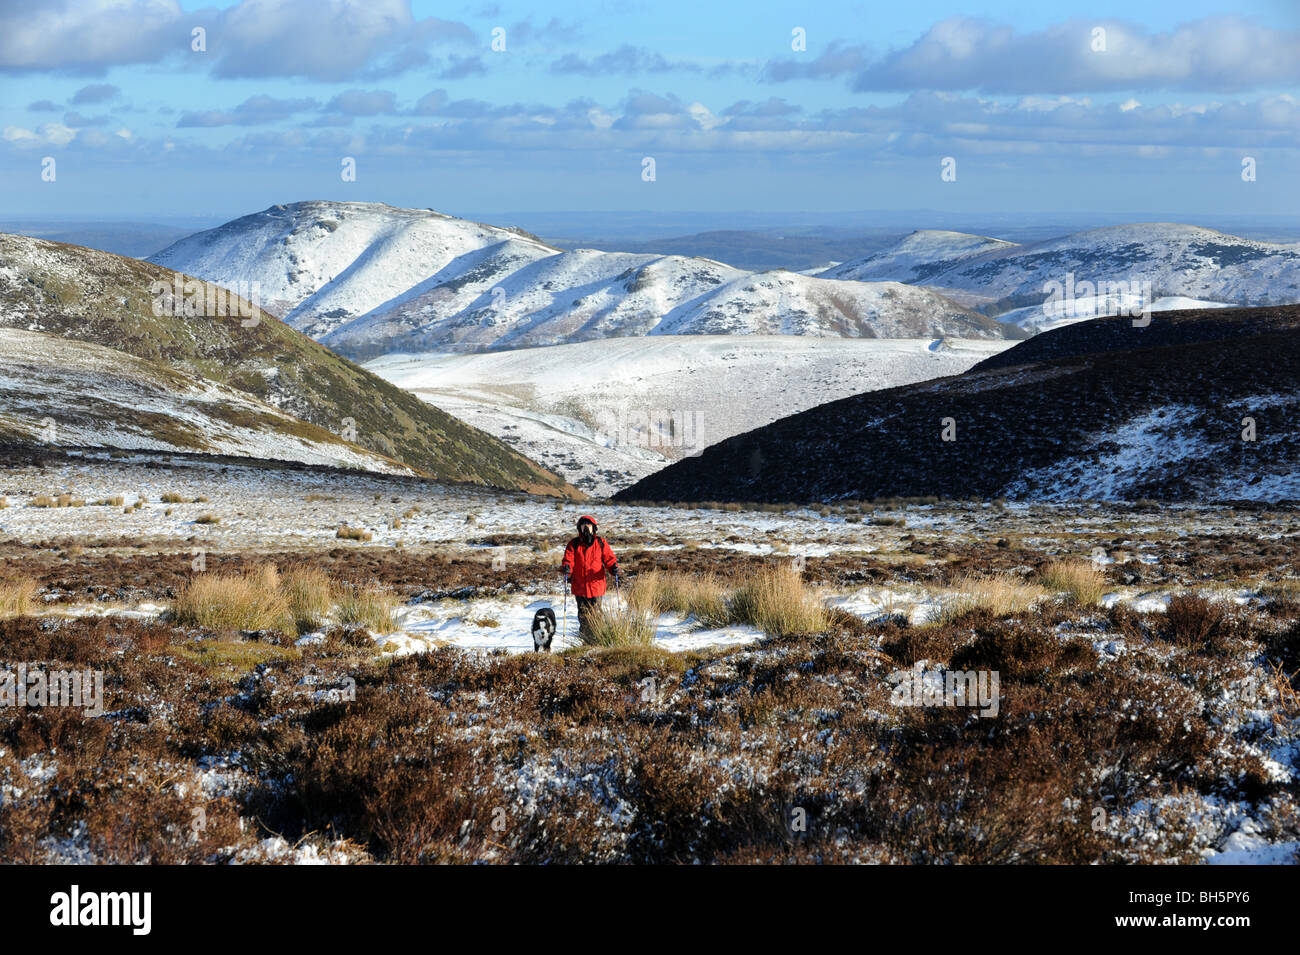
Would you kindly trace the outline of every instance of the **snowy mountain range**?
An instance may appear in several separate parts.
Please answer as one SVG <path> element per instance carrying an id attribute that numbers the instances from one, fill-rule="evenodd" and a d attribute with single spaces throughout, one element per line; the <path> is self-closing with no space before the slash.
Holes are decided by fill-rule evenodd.
<path id="1" fill-rule="evenodd" d="M 555 249 L 522 230 L 484 225 L 426 210 L 399 209 L 382 204 L 309 201 L 274 207 L 186 238 L 151 257 L 151 261 L 225 286 L 254 282 L 262 305 L 291 325 L 348 357 L 369 358 L 393 352 L 474 351 L 567 343 L 615 337 L 672 334 L 780 334 L 855 338 L 934 337 L 1006 338 L 1009 329 L 931 290 L 893 282 L 840 281 L 785 271 L 752 273 L 709 259 L 667 255 Z"/>
<path id="2" fill-rule="evenodd" d="M 1051 330 L 991 357 L 964 374 L 830 402 L 712 446 L 700 456 L 683 459 L 615 495 L 616 500 L 727 501 L 816 501 L 902 497 L 1221 501 L 1250 500 L 1272 502 L 1300 500 L 1300 433 L 1293 424 L 1300 413 L 1300 306 L 1268 308 L 1170 311 L 1147 327 L 1135 327 L 1128 317 L 1104 318 Z"/>
<path id="3" fill-rule="evenodd" d="M 1300 303 L 1300 243 L 1282 244 L 1245 239 L 1206 228 L 1172 223 L 1139 223 L 1084 231 L 1022 246 L 987 237 L 940 231 L 918 231 L 875 254 L 819 272 L 820 277 L 864 281 L 902 281 L 934 288 L 967 305 L 1024 327 L 1049 327 L 1063 321 L 1084 320 L 1167 299 L 1163 307 L 1202 307 L 1206 304 L 1269 305 Z M 1043 308 L 1044 301 L 1055 297 L 1056 307 Z"/>

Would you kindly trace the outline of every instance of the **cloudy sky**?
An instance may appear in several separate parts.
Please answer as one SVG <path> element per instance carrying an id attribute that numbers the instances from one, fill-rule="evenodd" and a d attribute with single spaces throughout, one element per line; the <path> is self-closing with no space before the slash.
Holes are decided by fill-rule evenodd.
<path id="1" fill-rule="evenodd" d="M 1300 0 L 1020 0 L 790 3 L 569 0 L 565 4 L 431 3 L 420 0 L 250 0 L 202 4 L 173 0 L 0 0 L 0 165 L 4 214 L 142 218 L 239 215 L 277 203 L 312 198 L 375 200 L 477 216 L 500 210 L 836 211 L 865 209 L 938 209 L 960 212 L 1102 211 L 1261 216 L 1300 212 Z M 1242 161 L 1254 160 L 1255 181 L 1242 181 Z M 355 182 L 341 177 L 346 158 L 355 161 Z M 54 182 L 41 178 L 53 158 Z"/>

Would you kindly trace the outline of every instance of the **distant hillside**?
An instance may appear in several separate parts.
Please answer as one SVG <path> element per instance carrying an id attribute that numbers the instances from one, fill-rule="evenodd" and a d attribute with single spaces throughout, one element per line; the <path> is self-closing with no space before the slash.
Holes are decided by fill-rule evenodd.
<path id="1" fill-rule="evenodd" d="M 906 497 L 1213 501 L 1245 499 L 1276 502 L 1300 497 L 1300 306 L 1171 312 L 1136 330 L 1130 318 L 1101 319 L 1044 333 L 987 360 L 965 374 L 831 402 L 724 441 L 652 475 L 614 496 L 620 500 L 814 501 Z M 1246 417 L 1254 420 L 1255 441 L 1242 440 Z M 955 429 L 955 441 L 943 440 L 945 424 Z"/>
<path id="2" fill-rule="evenodd" d="M 608 238 L 589 238 L 579 242 L 548 238 L 547 242 L 555 247 L 570 250 L 580 248 L 614 249 L 622 252 L 706 258 L 724 262 L 748 271 L 779 270 L 801 271 L 827 267 L 826 263 L 858 259 L 867 251 L 885 246 L 896 240 L 897 233 L 847 234 L 837 231 L 831 234 L 811 233 L 796 230 L 780 231 L 718 230 L 671 237 L 635 240 Z"/>
<path id="3" fill-rule="evenodd" d="M 154 283 L 175 288 L 177 274 L 156 265 L 94 250 L 21 236 L 0 235 L 0 327 L 40 331 L 73 340 L 98 344 L 238 390 L 331 433 L 353 439 L 358 446 L 397 460 L 435 478 L 554 493 L 575 494 L 562 480 L 500 443 L 334 354 L 246 302 L 234 298 L 214 317 L 154 314 Z"/>
<path id="4" fill-rule="evenodd" d="M 475 351 L 568 343 L 615 337 L 668 334 L 789 334 L 840 337 L 1008 337 L 1007 328 L 932 291 L 894 283 L 837 282 L 786 271 L 752 273 L 712 259 L 580 249 L 561 251 L 520 230 L 484 225 L 425 210 L 400 209 L 381 204 L 312 201 L 277 206 L 189 237 L 152 257 L 154 261 L 229 287 L 240 281 L 259 283 L 263 305 L 300 330 L 351 357 L 368 358 L 394 352 Z"/>
<path id="5" fill-rule="evenodd" d="M 1246 239 L 1205 228 L 1173 223 L 1137 223 L 1089 230 L 1022 245 L 957 232 L 917 231 L 893 246 L 818 274 L 824 277 L 876 281 L 892 280 L 918 283 L 952 294 L 967 304 L 982 304 L 984 312 L 995 315 L 1022 307 L 1039 305 L 1048 298 L 1047 283 L 1079 283 L 1148 282 L 1152 298 L 1180 297 L 1246 306 L 1300 303 L 1300 243 L 1282 244 Z M 1031 313 L 1007 318 L 1028 326 L 1042 324 L 1042 316 Z M 1117 312 L 1093 311 L 1089 301 L 1081 319 Z M 1077 296 L 1093 297 L 1080 286 Z"/>

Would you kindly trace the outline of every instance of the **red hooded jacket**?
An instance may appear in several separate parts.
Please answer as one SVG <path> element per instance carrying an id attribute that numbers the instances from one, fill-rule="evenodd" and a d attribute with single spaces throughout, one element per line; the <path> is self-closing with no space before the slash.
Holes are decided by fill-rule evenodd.
<path id="1" fill-rule="evenodd" d="M 602 596 L 606 590 L 605 570 L 617 568 L 617 559 L 606 541 L 597 534 L 591 545 L 583 545 L 579 536 L 570 540 L 565 549 L 562 566 L 570 574 L 571 592 L 577 596 L 586 597 Z M 589 521 L 595 531 L 597 524 L 593 517 L 583 515 L 578 522 Z"/>

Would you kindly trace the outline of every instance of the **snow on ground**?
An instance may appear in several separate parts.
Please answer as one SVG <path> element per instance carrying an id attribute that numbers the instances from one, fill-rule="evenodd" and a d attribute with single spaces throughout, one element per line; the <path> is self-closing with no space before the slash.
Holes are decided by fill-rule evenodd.
<path id="1" fill-rule="evenodd" d="M 816 405 L 861 393 L 956 374 L 1016 343 L 1002 340 L 946 339 L 845 339 L 786 336 L 687 336 L 632 337 L 483 354 L 395 354 L 371 361 L 366 368 L 511 445 L 590 494 L 605 497 L 687 454 Z"/>
<path id="2" fill-rule="evenodd" d="M 575 600 L 570 596 L 566 602 L 558 587 L 553 595 L 531 600 L 523 597 L 497 597 L 438 601 L 404 608 L 398 616 L 398 629 L 393 634 L 377 635 L 376 640 L 382 652 L 400 656 L 446 646 L 476 651 L 532 652 L 531 623 L 537 610 L 548 607 L 554 610 L 558 628 L 551 649 L 557 651 L 579 646 Z M 693 619 L 665 613 L 656 618 L 656 645 L 673 652 L 751 643 L 763 638 L 762 632 L 754 627 L 736 625 L 719 628 L 703 628 Z M 611 609 L 622 608 L 626 604 L 612 587 L 601 603 Z M 302 640 L 321 639 L 321 635 L 310 635 Z"/>

